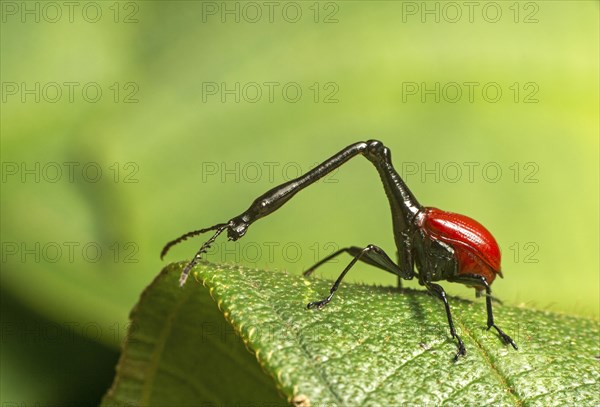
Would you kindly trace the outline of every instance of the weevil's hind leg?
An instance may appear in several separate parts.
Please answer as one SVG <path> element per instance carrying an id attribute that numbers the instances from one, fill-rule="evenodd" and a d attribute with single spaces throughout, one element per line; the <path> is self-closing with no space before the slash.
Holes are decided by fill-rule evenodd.
<path id="1" fill-rule="evenodd" d="M 476 275 L 466 275 L 462 276 L 456 277 L 450 281 L 454 282 L 476 284 L 484 286 L 486 291 L 487 324 L 488 331 L 492 327 L 494 327 L 498 333 L 500 337 L 505 344 L 510 344 L 514 349 L 518 349 L 518 347 L 511 337 L 505 333 L 495 324 L 493 315 L 492 306 L 492 300 L 491 289 L 484 277 Z"/>
<path id="2" fill-rule="evenodd" d="M 448 303 L 447 296 L 444 290 L 440 285 L 432 283 L 424 283 L 428 291 L 443 301 L 445 308 L 449 326 L 452 337 L 457 340 L 457 344 L 458 350 L 454 358 L 454 361 L 457 361 L 460 356 L 464 356 L 466 354 L 466 350 L 463 342 L 459 335 L 456 332 L 451 314 L 450 308 Z"/>
<path id="3" fill-rule="evenodd" d="M 305 275 L 309 275 L 317 267 L 334 257 L 345 252 L 352 254 L 354 257 L 351 262 L 347 265 L 331 288 L 329 296 L 322 300 L 309 303 L 306 308 L 321 308 L 331 301 L 332 297 L 339 287 L 342 280 L 349 270 L 360 260 L 366 263 L 377 267 L 393 274 L 399 275 L 401 271 L 400 267 L 394 263 L 382 249 L 374 245 L 369 245 L 365 248 L 351 247 L 339 250 L 323 259 L 305 272 Z"/>
<path id="4" fill-rule="evenodd" d="M 492 301 L 491 290 L 489 284 L 483 279 L 482 279 L 485 284 L 486 290 L 486 295 L 487 321 L 487 327 L 488 331 L 491 327 L 494 327 L 505 344 L 510 344 L 517 351 L 518 347 L 511 337 L 502 331 L 494 322 L 492 307 Z"/>
<path id="5" fill-rule="evenodd" d="M 380 251 L 370 251 L 361 256 L 361 252 L 365 249 L 355 246 L 352 246 L 343 248 L 327 256 L 303 272 L 303 276 L 308 277 L 319 267 L 327 262 L 343 253 L 347 253 L 354 257 L 360 256 L 359 260 L 378 268 L 396 275 L 399 273 L 399 268 L 387 255 L 383 250 L 378 248 Z"/>

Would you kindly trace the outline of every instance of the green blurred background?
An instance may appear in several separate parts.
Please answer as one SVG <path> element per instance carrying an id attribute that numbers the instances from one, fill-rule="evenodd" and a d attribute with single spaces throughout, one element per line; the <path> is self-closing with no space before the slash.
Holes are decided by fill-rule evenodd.
<path id="1" fill-rule="evenodd" d="M 599 318 L 599 54 L 598 1 L 497 2 L 363 2 L 73 2 L 73 7 L 60 3 L 3 1 L 1 34 L 2 292 L 1 402 L 43 405 L 96 404 L 111 382 L 119 350 L 127 331 L 128 314 L 141 292 L 165 264 L 158 255 L 165 242 L 185 232 L 223 222 L 245 210 L 256 196 L 320 162 L 352 142 L 377 138 L 391 149 L 396 167 L 422 204 L 471 215 L 494 233 L 502 249 L 504 278 L 492 286 L 504 303 Z M 217 244 L 207 259 L 297 273 L 340 246 L 376 244 L 395 254 L 388 205 L 377 174 L 368 161 L 359 157 L 300 194 L 273 215 L 254 224 L 242 241 Z M 363 265 L 349 275 L 348 280 L 393 285 L 394 277 Z M 203 239 L 176 246 L 165 261 L 190 259 Z M 317 273 L 332 279 L 349 258 L 342 258 Z M 446 283 L 449 293 L 473 298 L 473 291 Z"/>

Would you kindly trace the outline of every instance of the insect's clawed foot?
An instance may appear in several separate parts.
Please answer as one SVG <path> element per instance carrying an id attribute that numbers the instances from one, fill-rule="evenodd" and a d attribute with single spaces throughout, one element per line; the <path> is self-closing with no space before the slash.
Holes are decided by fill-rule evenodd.
<path id="1" fill-rule="evenodd" d="M 308 269 L 303 272 L 303 276 L 305 277 L 309 277 L 311 275 L 314 270 L 314 268 L 310 268 Z"/>
<path id="2" fill-rule="evenodd" d="M 307 308 L 310 309 L 315 309 L 313 308 L 321 309 L 331 301 L 332 295 L 331 295 L 326 298 L 322 300 L 318 301 L 311 302 L 307 304 Z"/>
<path id="3" fill-rule="evenodd" d="M 503 332 L 499 327 L 494 324 L 492 324 L 488 326 L 488 330 L 492 327 L 494 327 L 497 331 L 500 337 L 504 344 L 509 344 L 516 350 L 518 350 L 518 347 L 511 337 Z"/>
<path id="4" fill-rule="evenodd" d="M 457 339 L 457 344 L 458 350 L 455 356 L 454 357 L 454 362 L 458 361 L 459 357 L 467 355 L 466 354 L 466 350 L 463 342 L 459 336 L 457 335 L 455 335 L 456 341 Z"/>

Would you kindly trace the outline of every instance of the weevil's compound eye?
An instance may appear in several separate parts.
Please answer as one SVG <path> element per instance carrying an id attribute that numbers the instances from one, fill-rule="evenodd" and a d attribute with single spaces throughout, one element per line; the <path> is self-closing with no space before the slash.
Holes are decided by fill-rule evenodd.
<path id="1" fill-rule="evenodd" d="M 239 217 L 231 219 L 228 223 L 227 233 L 228 235 L 228 239 L 233 241 L 237 240 L 243 236 L 246 232 L 249 224 Z"/>

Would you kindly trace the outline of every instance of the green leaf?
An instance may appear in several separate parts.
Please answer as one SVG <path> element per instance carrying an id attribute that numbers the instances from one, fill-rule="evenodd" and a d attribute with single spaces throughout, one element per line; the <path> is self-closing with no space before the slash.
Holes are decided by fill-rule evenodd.
<path id="1" fill-rule="evenodd" d="M 451 360 L 457 348 L 449 333 L 442 303 L 422 291 L 350 284 L 343 284 L 330 304 L 322 310 L 308 310 L 305 305 L 328 294 L 331 282 L 280 273 L 204 263 L 200 265 L 182 290 L 176 284 L 184 263 L 168 265 L 146 290 L 131 315 L 132 329 L 119 363 L 114 383 L 103 401 L 103 406 L 127 405 L 154 406 L 174 405 L 183 406 L 203 403 L 272 406 L 286 403 L 276 394 L 276 389 L 291 403 L 304 406 L 329 405 L 339 406 L 421 404 L 477 405 L 484 404 L 517 405 L 598 405 L 600 401 L 600 358 L 598 321 L 499 305 L 494 306 L 496 322 L 520 345 L 517 351 L 503 344 L 493 330 L 486 330 L 485 303 L 450 298 L 454 318 L 468 354 L 455 363 Z"/>

